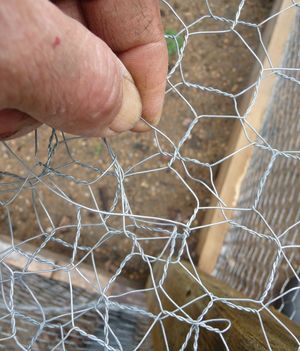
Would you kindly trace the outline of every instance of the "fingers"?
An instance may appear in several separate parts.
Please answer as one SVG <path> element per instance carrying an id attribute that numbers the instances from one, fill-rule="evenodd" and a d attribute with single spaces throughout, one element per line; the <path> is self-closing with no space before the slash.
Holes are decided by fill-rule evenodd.
<path id="1" fill-rule="evenodd" d="M 0 111 L 0 140 L 6 140 L 22 136 L 35 129 L 40 126 L 41 123 L 27 115 L 23 113 L 13 109 L 5 109 Z"/>
<path id="2" fill-rule="evenodd" d="M 131 73 L 139 90 L 142 100 L 142 117 L 154 126 L 158 124 L 160 120 L 164 99 L 167 69 L 167 55 L 165 58 L 165 41 L 141 46 L 128 51 L 119 56 L 124 64 Z M 140 121 L 136 124 L 133 130 L 139 132 L 146 131 L 150 128 L 144 122 Z"/>
<path id="3" fill-rule="evenodd" d="M 103 136 L 132 129 L 141 116 L 141 103 L 139 94 L 134 84 L 132 77 L 106 44 L 90 32 L 78 22 L 66 15 L 55 6 L 46 0 L 11 0 L 2 4 L 0 8 L 0 43 L 1 47 L 0 60 L 0 103 L 1 117 L 0 134 L 7 129 L 13 129 L 24 118 L 29 123 L 45 123 L 53 127 L 73 134 L 89 136 Z M 7 113 L 8 109 L 13 109 L 24 113 L 17 118 L 15 112 Z M 16 123 L 11 123 L 14 118 Z"/>
<path id="4" fill-rule="evenodd" d="M 105 41 L 120 58 L 132 75 L 140 93 L 143 107 L 142 112 L 142 116 L 153 125 L 158 124 L 160 117 L 163 103 L 167 71 L 168 57 L 160 18 L 159 3 L 157 0 L 112 0 L 108 1 L 102 0 L 91 0 L 87 1 L 80 1 L 87 25 L 93 32 Z M 139 122 L 134 129 L 136 131 L 143 131 L 148 129 L 143 122 Z"/>

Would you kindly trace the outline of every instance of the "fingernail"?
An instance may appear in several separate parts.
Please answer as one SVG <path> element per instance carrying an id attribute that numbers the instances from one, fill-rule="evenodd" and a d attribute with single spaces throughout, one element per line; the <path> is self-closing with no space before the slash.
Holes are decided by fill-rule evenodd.
<path id="1" fill-rule="evenodd" d="M 132 129 L 136 123 L 140 120 L 142 108 L 141 98 L 133 80 L 130 74 L 125 67 L 121 63 L 121 70 L 123 78 L 123 93 L 122 104 L 119 112 L 109 127 L 113 131 L 118 133 L 126 131 Z"/>
<path id="2" fill-rule="evenodd" d="M 120 134 L 112 130 L 109 127 L 107 128 L 101 133 L 101 137 L 105 138 L 108 137 L 114 136 Z"/>
<path id="3" fill-rule="evenodd" d="M 152 128 L 148 125 L 142 120 L 139 120 L 136 124 L 132 129 L 133 132 L 146 132 L 151 130 Z"/>
<path id="4" fill-rule="evenodd" d="M 161 118 L 162 110 L 162 106 L 155 115 L 151 115 L 147 114 L 147 111 L 141 111 L 146 114 L 145 120 L 142 119 L 139 120 L 131 130 L 134 132 L 138 132 L 140 133 L 149 131 L 153 129 L 152 126 L 155 127 L 159 124 Z M 146 121 L 148 122 L 146 123 L 145 121 Z"/>

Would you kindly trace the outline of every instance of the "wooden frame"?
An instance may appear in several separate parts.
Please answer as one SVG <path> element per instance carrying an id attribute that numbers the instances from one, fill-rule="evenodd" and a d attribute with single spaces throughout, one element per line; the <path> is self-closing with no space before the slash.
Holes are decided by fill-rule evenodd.
<path id="1" fill-rule="evenodd" d="M 168 268 L 168 274 L 163 284 L 163 290 L 159 286 L 159 282 L 164 273 L 164 262 L 158 262 L 154 265 L 153 276 L 148 279 L 147 288 L 152 289 L 147 296 L 150 311 L 156 315 L 161 314 L 163 318 L 153 326 L 152 334 L 154 351 L 171 350 L 180 350 L 190 331 L 191 325 L 180 318 L 188 317 L 197 322 L 203 311 L 206 311 L 201 321 L 211 327 L 223 329 L 227 326 L 226 319 L 231 322 L 230 329 L 223 334 L 230 351 L 258 351 L 279 350 L 293 351 L 297 349 L 300 336 L 300 327 L 295 323 L 279 312 L 273 307 L 262 308 L 261 304 L 250 301 L 247 297 L 231 288 L 219 280 L 205 273 L 198 271 L 196 275 L 193 265 L 183 261 L 179 263 L 171 263 Z M 199 350 L 208 351 L 225 350 L 224 342 L 218 334 L 202 326 L 199 321 L 200 329 L 200 337 L 196 342 Z M 223 296 L 230 302 L 232 297 L 234 302 L 245 310 L 236 308 L 231 304 L 216 300 L 206 312 L 207 307 L 211 301 L 211 298 L 199 283 L 198 278 L 215 298 Z M 194 331 L 187 343 L 185 350 L 190 351 L 194 350 Z M 165 311 L 170 311 L 169 315 Z"/>
<path id="2" fill-rule="evenodd" d="M 55 271 L 53 265 L 41 262 L 33 261 L 28 267 L 28 272 L 34 272 L 44 277 L 69 283 L 67 271 L 67 267 L 72 268 L 69 262 L 67 262 L 66 257 L 49 250 L 43 249 L 41 254 L 37 255 L 38 258 L 42 260 L 49 261 L 54 264 L 57 264 L 63 267 L 66 267 L 66 272 L 64 275 L 62 271 Z M 8 237 L 3 237 L 0 242 L 0 251 L 3 254 L 0 260 L 21 270 L 23 269 L 28 261 L 28 258 L 14 250 L 11 242 Z M 79 272 L 74 269 L 71 274 L 72 276 L 72 285 L 82 288 L 87 288 L 88 283 L 83 279 Z M 34 253 L 37 248 L 30 244 L 24 244 L 15 240 L 14 241 L 14 245 L 19 247 L 19 249 L 30 257 Z M 80 264 L 80 271 L 85 277 L 91 281 L 96 279 L 95 274 L 89 265 L 85 264 Z M 99 274 L 98 277 L 102 283 L 106 284 L 109 278 L 108 275 L 103 274 Z"/>
<path id="3" fill-rule="evenodd" d="M 40 254 L 36 255 L 40 260 L 42 262 L 32 261 L 26 269 L 30 272 L 35 273 L 43 277 L 63 282 L 69 284 L 71 278 L 72 286 L 84 289 L 93 293 L 92 287 L 97 287 L 99 281 L 102 287 L 106 286 L 109 281 L 110 277 L 109 273 L 105 272 L 97 272 L 97 276 L 91 265 L 81 262 L 79 268 L 72 264 L 66 259 L 65 255 L 58 254 L 50 250 L 43 248 Z M 37 248 L 31 244 L 21 242 L 14 239 L 13 245 L 9 237 L 2 237 L 0 241 L 0 261 L 17 268 L 18 269 L 23 270 L 29 260 L 27 257 L 29 257 L 34 253 Z M 137 284 L 131 284 L 124 278 L 118 278 L 118 282 L 114 282 L 113 286 L 107 292 L 107 294 L 115 294 L 143 287 Z M 65 270 L 61 269 L 55 270 L 54 266 L 55 264 L 61 267 L 65 267 Z M 18 253 L 13 247 L 18 247 L 22 253 Z M 137 303 L 142 303 L 137 298 Z M 48 265 L 47 261 L 51 262 Z"/>
<path id="4" fill-rule="evenodd" d="M 222 163 L 216 182 L 216 186 L 219 196 L 229 209 L 236 207 L 239 196 L 241 185 L 248 168 L 254 148 L 248 147 L 241 150 L 244 146 L 249 145 L 249 141 L 246 138 L 241 124 L 237 119 L 231 138 L 229 145 L 229 155 L 235 151 L 242 150 Z M 222 212 L 218 207 L 219 205 L 218 200 L 214 197 L 211 202 L 211 206 L 216 208 L 208 211 L 204 219 L 203 225 L 206 226 L 200 233 L 198 248 L 199 259 L 198 266 L 201 271 L 212 274 L 229 228 L 228 223 L 224 223 L 225 218 Z M 274 67 L 279 67 L 282 61 L 285 45 L 287 41 L 293 25 L 297 10 L 294 7 L 281 13 L 275 23 L 272 19 L 268 24 L 264 33 L 264 42 L 270 42 L 267 46 L 268 53 L 272 60 Z M 247 118 L 247 120 L 255 130 L 260 130 L 264 116 L 271 99 L 271 93 L 275 83 L 275 77 L 271 79 L 263 79 L 260 84 L 258 93 L 255 104 Z M 291 0 L 284 0 L 275 2 L 273 13 L 279 12 L 291 6 Z M 263 51 L 257 54 L 263 62 L 263 67 L 270 67 L 268 59 Z M 256 136 L 253 130 L 247 128 L 247 133 L 251 140 L 255 140 Z M 250 101 L 250 95 L 244 97 L 243 104 L 245 111 Z M 259 72 L 258 66 L 253 69 L 252 77 L 257 77 Z M 226 210 L 227 219 L 233 217 L 233 210 Z M 220 223 L 222 224 L 210 225 L 214 223 Z"/>

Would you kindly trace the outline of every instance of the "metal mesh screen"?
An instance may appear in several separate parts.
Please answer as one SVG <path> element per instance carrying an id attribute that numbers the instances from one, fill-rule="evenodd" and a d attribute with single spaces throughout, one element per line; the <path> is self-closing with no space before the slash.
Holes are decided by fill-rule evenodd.
<path id="1" fill-rule="evenodd" d="M 52 350 L 83 350 L 92 351 L 105 349 L 105 331 L 108 321 L 108 317 L 104 301 L 102 301 L 98 294 L 91 293 L 82 288 L 74 287 L 70 290 L 69 284 L 47 278 L 37 274 L 18 274 L 16 267 L 5 268 L 2 264 L 1 269 L 1 335 L 2 341 L 0 345 L 0 350 L 10 350 L 23 349 L 41 351 Z M 132 350 L 137 346 L 149 327 L 149 320 L 139 317 L 134 305 L 116 304 L 116 306 L 110 305 L 109 312 L 109 322 L 112 327 L 106 341 L 112 346 L 106 349 L 115 349 Z M 151 350 L 151 341 L 149 339 L 140 350 Z M 7 312 L 14 309 L 13 317 Z"/>
<path id="2" fill-rule="evenodd" d="M 271 300 L 276 298 L 285 291 L 288 283 L 292 278 L 296 278 L 292 288 L 299 287 L 299 251 L 300 185 L 300 174 L 298 150 L 300 149 L 300 122 L 299 117 L 300 101 L 299 72 L 292 76 L 288 70 L 283 74 L 279 73 L 277 82 L 273 92 L 272 101 L 266 114 L 262 129 L 249 168 L 242 186 L 240 198 L 237 207 L 249 210 L 237 211 L 224 245 L 215 270 L 215 275 L 237 289 L 256 299 L 266 298 Z M 298 24 L 300 17 L 298 13 L 294 31 L 290 38 L 286 51 L 283 66 L 288 68 L 299 67 L 300 62 L 299 49 L 300 28 Z M 276 304 L 284 310 L 284 302 L 279 299 Z M 290 317 L 297 313 L 296 304 Z M 294 291 L 293 296 L 294 300 L 298 292 Z"/>
<path id="3" fill-rule="evenodd" d="M 267 68 L 255 52 L 267 51 L 263 36 L 265 25 L 299 8 L 299 2 L 292 1 L 284 8 L 271 14 L 269 4 L 264 10 L 254 1 L 201 1 L 187 0 L 182 2 L 162 0 L 161 5 L 165 26 L 170 58 L 165 107 L 161 124 L 144 135 L 127 134 L 111 139 L 87 139 L 72 136 L 44 127 L 20 139 L 1 143 L 0 186 L 0 220 L 2 240 L 0 251 L 0 350 L 153 350 L 152 333 L 156 325 L 161 329 L 166 350 L 173 350 L 165 332 L 164 321 L 170 317 L 187 325 L 188 329 L 179 351 L 190 349 L 197 350 L 203 331 L 209 331 L 220 339 L 225 350 L 229 350 L 227 333 L 231 326 L 231 319 L 222 313 L 216 318 L 207 320 L 208 312 L 218 303 L 237 311 L 259 315 L 275 302 L 284 310 L 283 297 L 298 289 L 299 245 L 297 237 L 299 224 L 299 143 L 299 11 L 286 51 L 285 60 L 280 67 L 273 67 L 271 56 Z M 257 131 L 257 140 L 249 140 L 249 146 L 255 150 L 242 190 L 235 218 L 229 221 L 231 228 L 214 273 L 217 277 L 253 299 L 259 304 L 258 308 L 242 307 L 243 298 L 230 299 L 226 296 L 217 296 L 204 285 L 197 273 L 197 244 L 203 218 L 210 207 L 209 197 L 219 197 L 215 185 L 220 165 L 234 154 L 226 155 L 227 145 L 235 120 L 251 130 L 247 117 L 256 102 L 261 82 L 271 76 L 277 78 L 272 100 L 261 131 Z M 188 261 L 194 269 L 188 273 L 191 280 L 204 290 L 202 298 L 208 303 L 195 319 L 186 312 L 186 305 L 177 305 L 166 292 L 164 285 L 171 265 L 183 266 L 182 261 Z M 153 268 L 157 261 L 164 264 L 163 274 L 153 281 L 154 286 L 146 288 L 146 279 L 153 276 Z M 159 313 L 149 311 L 145 298 L 155 294 Z M 261 318 L 259 328 L 266 349 L 272 349 Z M 248 93 L 252 98 L 246 112 L 241 116 L 241 100 Z M 260 68 L 259 76 L 249 83 L 249 72 L 256 63 Z M 167 310 L 161 304 L 158 291 L 174 304 Z M 297 336 L 290 330 L 286 330 L 297 348 L 300 344 Z M 296 281 L 296 288 L 289 285 L 292 276 Z M 294 305 L 291 317 L 298 311 Z"/>

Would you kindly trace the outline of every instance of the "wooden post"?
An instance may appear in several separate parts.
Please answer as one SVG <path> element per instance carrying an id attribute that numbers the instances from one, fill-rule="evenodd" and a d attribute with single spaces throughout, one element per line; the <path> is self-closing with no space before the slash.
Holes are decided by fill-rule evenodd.
<path id="1" fill-rule="evenodd" d="M 230 141 L 228 154 L 238 151 L 234 156 L 229 158 L 221 165 L 216 183 L 216 188 L 220 197 L 229 209 L 236 207 L 239 196 L 241 185 L 248 168 L 253 151 L 253 147 L 248 147 L 241 150 L 244 146 L 249 145 L 249 141 L 246 138 L 241 124 L 237 119 Z M 217 208 L 208 211 L 204 219 L 203 225 L 207 226 L 200 233 L 198 248 L 199 258 L 198 268 L 207 273 L 212 273 L 216 264 L 218 258 L 226 235 L 230 226 L 226 223 L 210 226 L 210 224 L 224 222 L 224 215 L 220 209 L 218 209 L 219 203 L 214 196 L 211 201 L 211 206 Z M 293 7 L 280 14 L 274 24 L 275 19 L 271 21 L 265 31 L 264 37 L 270 37 L 268 48 L 268 53 L 273 63 L 274 67 L 280 67 L 283 57 L 285 46 L 292 28 L 296 14 L 297 8 Z M 265 113 L 270 102 L 271 94 L 276 80 L 273 74 L 273 77 L 268 77 L 261 82 L 255 104 L 247 118 L 247 120 L 255 130 L 260 130 Z M 275 5 L 275 12 L 281 11 L 290 6 L 291 4 L 290 0 L 277 1 Z M 263 53 L 257 53 L 261 59 L 265 68 L 270 67 L 268 59 L 263 57 Z M 255 132 L 248 127 L 247 132 L 251 140 L 255 141 L 256 137 Z M 244 111 L 249 104 L 250 98 L 249 93 L 243 100 Z M 227 219 L 233 218 L 233 210 L 225 210 Z M 252 76 L 257 77 L 258 73 L 258 67 L 255 67 Z"/>
<path id="2" fill-rule="evenodd" d="M 262 330 L 263 325 L 269 343 L 272 350 L 294 351 L 298 349 L 298 341 L 300 337 L 300 327 L 270 306 L 268 310 L 263 309 L 258 313 L 242 311 L 227 305 L 221 301 L 214 301 L 213 305 L 203 319 L 211 327 L 223 329 L 227 326 L 227 322 L 208 322 L 212 319 L 227 319 L 231 321 L 231 328 L 223 334 L 230 351 L 256 351 L 269 350 L 267 342 Z M 179 350 L 185 340 L 191 325 L 166 314 L 165 311 L 175 311 L 176 315 L 186 317 L 184 313 L 177 310 L 177 306 L 182 306 L 185 313 L 193 320 L 197 320 L 210 301 L 205 291 L 197 280 L 192 278 L 188 271 L 195 277 L 195 272 L 190 264 L 181 262 L 181 264 L 171 264 L 168 268 L 168 273 L 163 285 L 164 291 L 158 287 L 157 291 L 159 299 L 153 289 L 148 295 L 148 304 L 151 312 L 157 315 L 161 313 L 160 318 L 164 328 L 169 350 Z M 236 298 L 247 299 L 242 294 L 232 289 L 212 276 L 198 272 L 201 282 L 214 297 L 221 297 L 225 299 Z M 198 343 L 198 349 L 202 351 L 221 351 L 226 350 L 221 338 L 218 334 L 201 327 Z M 167 350 L 166 343 L 164 339 L 161 323 L 157 322 L 152 331 L 154 350 L 159 351 Z M 150 277 L 146 288 L 152 288 L 157 285 L 163 274 L 164 263 L 156 263 L 153 270 L 154 282 Z M 259 310 L 263 305 L 240 300 L 232 302 L 243 307 Z M 185 350 L 193 351 L 194 336 L 189 341 Z M 158 305 L 160 299 L 162 308 Z M 289 332 L 294 333 L 295 339 Z"/>

